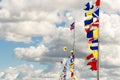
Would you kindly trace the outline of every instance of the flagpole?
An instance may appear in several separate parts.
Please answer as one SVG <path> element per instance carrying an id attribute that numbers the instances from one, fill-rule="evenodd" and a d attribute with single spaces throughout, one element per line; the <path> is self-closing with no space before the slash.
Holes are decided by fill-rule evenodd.
<path id="1" fill-rule="evenodd" d="M 74 19 L 74 44 L 73 45 L 74 55 L 75 57 L 75 37 L 76 25 L 75 26 L 76 22 Z M 75 65 L 74 63 L 74 74 L 75 75 Z M 74 80 L 75 80 L 75 77 L 74 75 L 74 78 Z"/>
<path id="2" fill-rule="evenodd" d="M 75 49 L 75 27 L 74 29 L 74 38 L 73 45 L 73 49 Z M 75 25 L 75 20 L 74 23 Z"/>
<path id="3" fill-rule="evenodd" d="M 99 40 L 98 43 L 98 57 L 97 68 L 98 68 L 97 73 L 97 80 L 99 80 L 99 71 L 100 67 L 99 62 L 100 64 L 99 55 Z"/>
<path id="4" fill-rule="evenodd" d="M 99 31 L 100 23 L 100 19 L 98 15 L 99 22 L 98 31 L 98 57 L 97 68 L 98 66 L 97 75 L 97 80 L 101 79 L 100 78 L 100 50 L 99 52 L 100 49 L 99 44 L 100 46 L 100 42 L 99 39 L 100 41 L 99 37 L 100 35 Z M 98 7 L 99 9 L 100 11 L 100 7 Z"/>
<path id="5" fill-rule="evenodd" d="M 99 33 L 100 29 L 99 31 L 100 28 L 98 30 L 98 37 L 99 35 L 98 42 L 98 70 L 97 75 L 98 73 L 98 80 L 99 80 L 100 76 L 100 38 L 99 40 L 100 36 L 100 31 Z M 99 22 L 99 26 L 97 27 L 100 27 L 100 19 L 98 16 Z M 98 7 L 99 9 L 100 11 L 100 6 Z M 101 1 L 100 0 L 100 2 L 101 2 Z M 100 3 L 99 2 L 99 4 L 100 4 Z"/>

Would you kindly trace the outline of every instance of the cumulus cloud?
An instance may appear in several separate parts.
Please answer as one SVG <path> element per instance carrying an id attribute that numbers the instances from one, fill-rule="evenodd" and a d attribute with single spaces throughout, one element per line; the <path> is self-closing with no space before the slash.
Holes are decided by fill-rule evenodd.
<path id="1" fill-rule="evenodd" d="M 1 24 L 0 29 L 1 36 L 0 34 L 0 36 L 4 38 L 9 41 L 22 42 L 28 43 L 31 42 L 31 38 L 33 37 L 40 36 L 46 36 L 50 35 L 54 33 L 56 29 L 54 24 L 51 24 L 47 22 L 43 22 L 45 21 L 38 23 L 40 22 L 25 21 L 27 22 L 23 22 L 13 23 Z"/>
<path id="2" fill-rule="evenodd" d="M 15 51 L 15 55 L 20 58 L 23 59 L 29 60 L 33 61 L 34 58 L 34 61 L 39 61 L 42 55 L 49 51 L 48 48 L 47 48 L 43 45 L 41 45 L 35 48 L 34 46 L 30 46 L 29 48 L 16 48 Z"/>

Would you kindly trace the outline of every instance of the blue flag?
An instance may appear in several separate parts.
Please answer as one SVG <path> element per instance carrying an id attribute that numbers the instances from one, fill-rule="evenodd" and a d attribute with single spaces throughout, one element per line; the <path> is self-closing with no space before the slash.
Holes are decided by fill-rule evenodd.
<path id="1" fill-rule="evenodd" d="M 90 24 L 93 23 L 93 18 L 89 20 L 85 20 L 84 22 L 85 26 Z"/>
<path id="2" fill-rule="evenodd" d="M 94 40 L 93 39 L 92 43 L 98 43 L 98 39 Z"/>
<path id="3" fill-rule="evenodd" d="M 87 2 L 85 6 L 87 7 L 83 10 L 87 10 L 87 11 L 91 9 L 93 9 L 94 6 L 92 5 L 90 5 L 89 1 L 88 4 Z"/>
<path id="4" fill-rule="evenodd" d="M 93 36 L 93 30 L 89 31 L 87 34 L 87 38 L 92 38 Z"/>
<path id="5" fill-rule="evenodd" d="M 99 7 L 97 10 L 95 10 L 94 14 L 93 12 L 93 17 L 99 17 Z"/>
<path id="6" fill-rule="evenodd" d="M 98 46 L 91 46 L 90 49 L 93 50 L 98 50 Z"/>

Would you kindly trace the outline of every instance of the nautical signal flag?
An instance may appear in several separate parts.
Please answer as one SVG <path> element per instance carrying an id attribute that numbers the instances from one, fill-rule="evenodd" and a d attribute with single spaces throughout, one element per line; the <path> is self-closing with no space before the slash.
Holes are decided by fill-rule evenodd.
<path id="1" fill-rule="evenodd" d="M 87 7 L 83 10 L 89 11 L 91 8 L 92 10 L 94 6 L 92 5 L 88 2 L 88 4 L 87 2 L 85 6 Z"/>
<path id="2" fill-rule="evenodd" d="M 93 37 L 94 39 L 98 39 L 98 28 L 95 28 L 93 31 Z"/>
<path id="3" fill-rule="evenodd" d="M 92 59 L 89 63 L 88 61 L 88 64 L 86 64 L 91 66 L 91 70 L 94 71 L 92 70 L 97 70 L 97 60 L 96 59 Z"/>
<path id="4" fill-rule="evenodd" d="M 73 30 L 75 27 L 75 22 L 73 22 L 70 26 L 70 30 Z"/>
<path id="5" fill-rule="evenodd" d="M 92 16 L 92 15 L 94 11 L 93 9 L 90 10 L 85 13 L 86 18 L 88 16 Z"/>
<path id="6" fill-rule="evenodd" d="M 92 30 L 87 33 L 87 38 L 92 38 L 97 39 L 98 37 L 98 28 L 97 28 L 93 30 Z"/>
<path id="7" fill-rule="evenodd" d="M 67 47 L 65 45 L 63 48 L 63 51 L 66 51 L 67 49 Z"/>
<path id="8" fill-rule="evenodd" d="M 94 55 L 93 54 L 89 54 L 86 58 L 86 60 L 88 60 L 94 57 Z"/>
<path id="9" fill-rule="evenodd" d="M 73 48 L 72 50 L 70 50 L 71 53 L 75 53 L 74 52 Z"/>
<path id="10" fill-rule="evenodd" d="M 97 0 L 95 4 L 96 6 L 100 6 L 100 0 Z"/>
<path id="11" fill-rule="evenodd" d="M 84 22 L 86 27 L 86 25 L 91 25 L 89 24 L 93 23 L 93 18 L 89 19 L 91 20 L 85 20 Z"/>
<path id="12" fill-rule="evenodd" d="M 97 17 L 98 19 L 99 15 L 99 8 L 97 8 L 93 14 L 93 17 Z"/>
<path id="13" fill-rule="evenodd" d="M 97 61 L 98 57 L 98 52 L 96 51 L 92 52 L 94 53 L 89 54 L 86 58 L 86 60 L 93 59 L 94 57 Z"/>
<path id="14" fill-rule="evenodd" d="M 92 22 L 91 26 L 96 27 L 100 26 L 99 25 L 99 19 L 98 19 L 93 23 Z"/>

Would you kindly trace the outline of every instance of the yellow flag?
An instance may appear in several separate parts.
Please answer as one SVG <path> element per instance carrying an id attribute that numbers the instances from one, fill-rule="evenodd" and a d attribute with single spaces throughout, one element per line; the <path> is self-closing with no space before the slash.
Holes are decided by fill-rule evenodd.
<path id="1" fill-rule="evenodd" d="M 92 43 L 89 43 L 88 46 L 88 48 L 91 54 L 92 53 L 94 57 L 94 58 L 98 59 L 98 50 L 91 50 L 90 48 L 92 45 Z"/>
<path id="2" fill-rule="evenodd" d="M 63 51 L 66 51 L 67 49 L 67 47 L 65 45 L 63 48 Z"/>
<path id="3" fill-rule="evenodd" d="M 92 15 L 94 11 L 93 9 L 91 10 L 90 10 L 86 12 L 86 16 L 92 16 Z"/>
<path id="4" fill-rule="evenodd" d="M 73 72 L 73 68 L 70 68 L 70 71 Z"/>
<path id="5" fill-rule="evenodd" d="M 88 20 L 89 20 L 93 18 L 93 16 L 89 16 L 85 19 Z"/>
<path id="6" fill-rule="evenodd" d="M 94 51 L 93 55 L 94 57 L 94 58 L 98 59 L 98 51 L 96 51 L 98 50 Z"/>
<path id="7" fill-rule="evenodd" d="M 86 12 L 87 19 L 85 20 L 89 20 L 93 18 L 92 13 L 93 15 L 94 10 L 88 10 L 90 11 Z"/>
<path id="8" fill-rule="evenodd" d="M 96 39 L 98 39 L 98 28 L 96 28 L 93 32 L 93 37 Z"/>
<path id="9" fill-rule="evenodd" d="M 75 53 L 74 52 L 73 48 L 72 50 L 70 50 L 71 53 Z"/>

